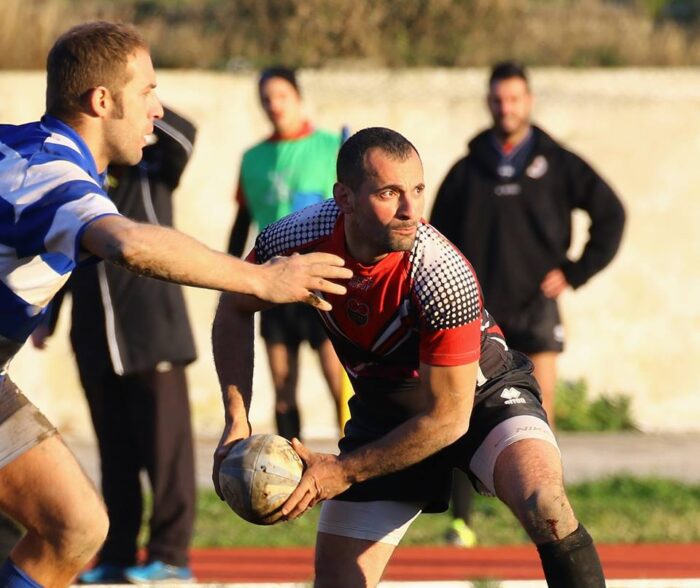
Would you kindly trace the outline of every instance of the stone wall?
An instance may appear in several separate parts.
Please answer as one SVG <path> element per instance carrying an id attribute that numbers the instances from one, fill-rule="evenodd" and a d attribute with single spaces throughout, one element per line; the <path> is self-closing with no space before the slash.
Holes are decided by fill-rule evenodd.
<path id="1" fill-rule="evenodd" d="M 607 269 L 578 291 L 565 293 L 562 302 L 569 347 L 559 362 L 564 378 L 586 378 L 592 393 L 620 393 L 632 395 L 634 416 L 645 430 L 700 430 L 699 386 L 694 370 L 700 363 L 700 240 L 698 236 L 700 167 L 694 157 L 700 153 L 700 73 L 694 70 L 576 70 L 534 69 L 535 121 L 591 162 L 619 192 L 628 210 L 628 224 L 620 254 Z M 413 141 L 424 159 L 429 207 L 443 175 L 465 150 L 466 140 L 489 122 L 483 99 L 486 70 L 421 70 L 405 72 L 375 71 L 308 71 L 300 75 L 308 109 L 318 126 L 359 128 L 375 125 L 394 127 Z M 254 76 L 181 71 L 161 71 L 158 91 L 163 101 L 193 119 L 200 129 L 194 155 L 176 197 L 176 223 L 214 248 L 224 248 L 234 211 L 233 195 L 241 152 L 269 131 L 258 106 Z M 44 354 L 25 346 L 12 365 L 13 378 L 59 427 L 78 435 L 90 435 L 89 422 L 66 337 L 68 313 L 64 311 L 59 331 Z M 189 371 L 195 425 L 199 435 L 217 435 L 222 425 L 222 413 L 209 343 L 211 321 L 217 299 L 216 293 L 188 289 L 187 296 L 201 358 Z M 0 121 L 16 123 L 38 118 L 43 110 L 44 76 L 40 73 L 6 73 L 1 73 Z M 306 351 L 300 391 L 306 437 L 335 435 L 332 407 L 313 356 Z M 251 419 L 257 431 L 271 430 L 272 395 L 263 351 L 259 357 Z M 577 217 L 576 251 L 586 239 L 585 217 Z"/>

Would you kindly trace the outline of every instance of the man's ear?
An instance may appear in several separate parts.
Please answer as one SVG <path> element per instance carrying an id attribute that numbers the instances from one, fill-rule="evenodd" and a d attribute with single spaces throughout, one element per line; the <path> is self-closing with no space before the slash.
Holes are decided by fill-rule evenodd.
<path id="1" fill-rule="evenodd" d="M 353 211 L 352 199 L 353 194 L 351 189 L 344 184 L 339 182 L 336 182 L 333 187 L 333 193 L 334 199 L 340 210 L 345 214 L 352 213 Z"/>
<path id="2" fill-rule="evenodd" d="M 85 105 L 88 111 L 91 116 L 104 117 L 109 113 L 113 105 L 113 99 L 110 90 L 103 86 L 99 86 L 92 89 L 85 95 Z"/>

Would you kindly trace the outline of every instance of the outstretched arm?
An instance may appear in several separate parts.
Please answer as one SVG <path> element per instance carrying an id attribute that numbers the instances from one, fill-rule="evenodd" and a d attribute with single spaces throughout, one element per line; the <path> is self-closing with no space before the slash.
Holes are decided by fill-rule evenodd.
<path id="1" fill-rule="evenodd" d="M 310 453 L 297 439 L 292 444 L 305 462 L 307 467 L 299 484 L 282 508 L 283 514 L 289 519 L 297 518 L 319 501 L 332 498 L 345 490 L 354 483 L 401 470 L 426 458 L 459 439 L 467 431 L 473 403 L 478 361 L 461 366 L 443 367 L 422 366 L 422 377 L 425 392 L 428 396 L 428 409 L 408 420 L 383 437 L 356 450 L 340 456 Z"/>
<path id="2" fill-rule="evenodd" d="M 251 264 L 211 249 L 190 236 L 171 228 L 134 222 L 120 215 L 108 215 L 91 222 L 84 233 L 80 244 L 91 253 L 143 275 L 188 285 L 253 295 L 260 299 L 274 303 L 305 302 L 324 310 L 330 310 L 330 304 L 316 295 L 314 291 L 344 295 L 346 288 L 329 280 L 351 278 L 351 272 L 343 267 L 343 259 L 330 254 L 318 253 L 275 258 L 262 265 Z"/>

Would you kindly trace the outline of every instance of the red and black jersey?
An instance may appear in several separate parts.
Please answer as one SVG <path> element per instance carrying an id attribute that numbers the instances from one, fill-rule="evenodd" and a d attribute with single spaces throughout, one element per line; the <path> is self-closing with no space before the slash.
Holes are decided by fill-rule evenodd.
<path id="1" fill-rule="evenodd" d="M 332 311 L 319 313 L 339 357 L 350 377 L 358 399 L 353 408 L 372 415 L 373 420 L 400 422 L 422 410 L 425 400 L 420 391 L 419 365 L 454 366 L 479 361 L 479 385 L 509 369 L 510 355 L 500 330 L 483 307 L 479 286 L 472 267 L 459 251 L 433 227 L 421 222 L 412 251 L 391 253 L 375 264 L 365 265 L 351 257 L 346 248 L 343 216 L 333 200 L 304 209 L 269 226 L 259 235 L 249 260 L 263 263 L 277 255 L 288 255 L 294 252 L 328 252 L 342 257 L 355 276 L 347 283 L 346 296 L 325 295 L 333 307 Z"/>

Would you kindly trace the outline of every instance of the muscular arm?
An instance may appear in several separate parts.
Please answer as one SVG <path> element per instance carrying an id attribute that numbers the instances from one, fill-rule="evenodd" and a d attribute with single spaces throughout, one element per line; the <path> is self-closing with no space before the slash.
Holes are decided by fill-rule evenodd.
<path id="1" fill-rule="evenodd" d="M 247 294 L 275 303 L 292 302 L 305 302 L 328 310 L 330 305 L 313 294 L 313 290 L 343 294 L 346 288 L 328 280 L 349 278 L 352 273 L 344 268 L 342 259 L 329 254 L 315 253 L 302 256 L 296 255 L 286 258 L 276 258 L 263 265 L 251 264 L 211 249 L 190 236 L 171 228 L 135 222 L 118 215 L 107 215 L 92 222 L 84 232 L 81 243 L 84 248 L 96 255 L 139 274 L 188 285 Z"/>
<path id="2" fill-rule="evenodd" d="M 212 478 L 216 492 L 221 496 L 219 484 L 219 473 L 220 465 L 233 443 L 247 437 L 252 433 L 248 417 L 252 395 L 252 386 L 254 363 L 254 312 L 269 306 L 254 297 L 238 294 L 223 293 L 220 299 L 213 324 L 212 339 L 214 361 L 222 392 L 225 422 L 224 430 L 214 454 Z"/>
<path id="3" fill-rule="evenodd" d="M 355 483 L 403 469 L 426 458 L 454 442 L 466 433 L 473 403 L 478 361 L 466 365 L 450 367 L 434 367 L 422 366 L 422 377 L 425 392 L 429 398 L 429 405 L 426 411 L 408 420 L 383 437 L 357 450 L 338 457 L 329 455 L 311 454 L 296 440 L 295 447 L 307 464 L 307 468 L 299 485 L 283 507 L 283 512 L 291 519 L 301 515 L 308 508 L 318 501 L 334 497 Z"/>

